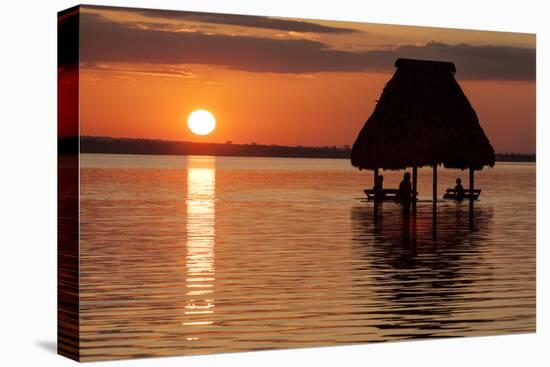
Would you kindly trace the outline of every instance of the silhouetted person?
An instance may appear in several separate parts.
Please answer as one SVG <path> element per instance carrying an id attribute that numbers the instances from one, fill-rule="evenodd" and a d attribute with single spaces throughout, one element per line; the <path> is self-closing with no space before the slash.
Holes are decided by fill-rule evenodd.
<path id="1" fill-rule="evenodd" d="M 464 198 L 464 188 L 462 184 L 461 183 L 461 179 L 457 177 L 456 182 L 455 191 L 457 200 L 463 200 Z"/>
<path id="2" fill-rule="evenodd" d="M 383 176 L 381 175 L 380 174 L 377 178 L 377 179 L 373 188 L 373 189 L 375 196 L 375 200 L 377 201 L 381 201 L 384 199 L 385 195 L 383 189 Z"/>
<path id="3" fill-rule="evenodd" d="M 399 201 L 405 205 L 409 205 L 411 201 L 412 188 L 411 187 L 411 181 L 410 179 L 411 177 L 409 172 L 405 172 L 403 179 L 399 185 L 398 194 L 397 196 Z"/>

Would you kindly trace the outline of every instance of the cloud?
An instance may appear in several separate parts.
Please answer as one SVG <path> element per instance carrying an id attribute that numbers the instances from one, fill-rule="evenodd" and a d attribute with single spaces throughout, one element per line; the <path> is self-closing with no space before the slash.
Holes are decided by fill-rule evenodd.
<path id="1" fill-rule="evenodd" d="M 239 26 L 246 27 L 299 32 L 324 33 L 341 34 L 345 33 L 362 32 L 356 29 L 321 25 L 321 24 L 310 21 L 293 20 L 281 19 L 263 16 L 212 13 L 181 11 L 129 8 L 122 8 L 126 12 L 130 12 L 152 18 L 176 19 L 175 20 Z M 102 6 L 99 7 L 86 5 L 87 8 L 93 8 L 101 10 L 107 8 Z"/>
<path id="2" fill-rule="evenodd" d="M 188 79 L 197 77 L 193 73 L 188 70 L 177 65 L 144 65 L 140 64 L 139 66 L 108 64 L 100 64 L 92 62 L 80 62 L 80 68 L 86 70 L 95 70 L 120 73 L 145 75 L 165 77 L 184 78 Z"/>
<path id="3" fill-rule="evenodd" d="M 404 45 L 391 49 L 374 50 L 359 52 L 336 50 L 321 42 L 307 39 L 281 38 L 265 38 L 246 36 L 210 35 L 199 32 L 177 32 L 166 30 L 138 28 L 128 24 L 113 22 L 94 14 L 81 14 L 81 39 L 80 62 L 104 63 L 108 62 L 129 63 L 162 64 L 174 65 L 181 64 L 209 64 L 236 70 L 259 72 L 307 74 L 322 72 L 351 72 L 362 71 L 393 72 L 395 60 L 400 57 L 453 61 L 457 68 L 457 78 L 468 79 L 535 80 L 535 49 L 501 46 L 475 46 L 463 44 L 454 45 L 432 42 L 425 45 Z"/>
<path id="4" fill-rule="evenodd" d="M 421 58 L 445 61 L 449 60 L 455 63 L 457 70 L 457 75 L 469 79 L 500 79 L 523 80 L 534 80 L 536 75 L 536 50 L 533 48 L 521 48 L 517 47 L 485 45 L 477 46 L 466 44 L 450 45 L 442 43 L 431 42 L 423 46 L 402 46 L 392 51 L 398 57 L 417 58 Z"/>

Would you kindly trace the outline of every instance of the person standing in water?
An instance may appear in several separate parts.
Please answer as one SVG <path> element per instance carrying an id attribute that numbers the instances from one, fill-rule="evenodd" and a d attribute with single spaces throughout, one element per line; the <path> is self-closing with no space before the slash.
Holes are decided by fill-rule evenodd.
<path id="1" fill-rule="evenodd" d="M 383 189 L 383 180 L 385 178 L 381 175 L 380 174 L 377 178 L 377 179 L 373 188 L 373 189 L 375 196 L 375 200 L 377 201 L 381 201 L 384 199 L 385 195 Z"/>
<path id="2" fill-rule="evenodd" d="M 464 198 L 464 189 L 462 184 L 461 183 L 461 179 L 457 177 L 456 182 L 455 191 L 457 200 L 463 200 Z"/>
<path id="3" fill-rule="evenodd" d="M 399 185 L 398 194 L 398 200 L 404 204 L 405 205 L 409 205 L 411 201 L 412 192 L 411 183 L 411 176 L 409 172 L 405 172 L 403 178 L 403 179 Z"/>

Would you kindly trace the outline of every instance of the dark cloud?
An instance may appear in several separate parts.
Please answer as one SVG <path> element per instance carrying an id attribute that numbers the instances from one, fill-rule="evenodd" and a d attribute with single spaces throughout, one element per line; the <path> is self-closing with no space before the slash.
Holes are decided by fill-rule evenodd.
<path id="1" fill-rule="evenodd" d="M 113 62 L 159 64 L 205 64 L 216 65 L 233 69 L 253 72 L 298 73 L 368 71 L 393 71 L 394 61 L 400 57 L 453 61 L 457 68 L 457 78 L 466 79 L 535 80 L 535 49 L 498 46 L 449 45 L 434 42 L 419 46 L 401 46 L 391 50 L 377 50 L 361 52 L 342 51 L 333 49 L 321 42 L 303 39 L 276 39 L 245 36 L 209 35 L 198 32 L 176 32 L 154 29 L 139 29 L 127 24 L 112 22 L 96 15 L 82 15 L 81 24 L 81 47 L 80 52 L 81 62 Z"/>
<path id="2" fill-rule="evenodd" d="M 392 51 L 397 57 L 420 58 L 454 62 L 457 69 L 457 76 L 464 77 L 470 79 L 499 79 L 534 80 L 536 72 L 536 50 L 532 48 L 524 48 L 501 46 L 481 45 L 483 46 L 474 46 L 466 44 L 450 45 L 442 43 L 432 42 L 422 46 L 402 46 Z"/>
<path id="3" fill-rule="evenodd" d="M 359 32 L 361 31 L 349 28 L 327 26 L 309 21 L 292 20 L 280 19 L 263 16 L 242 15 L 198 12 L 161 10 L 151 9 L 129 8 L 121 8 L 125 11 L 134 13 L 151 18 L 156 18 L 173 19 L 183 21 L 189 21 L 216 24 L 232 25 L 237 26 L 268 29 L 285 31 L 340 34 L 345 33 Z M 86 5 L 89 8 L 104 9 L 107 7 L 99 6 L 98 7 Z"/>
<path id="4" fill-rule="evenodd" d="M 354 53 L 332 50 L 320 42 L 302 39 L 276 39 L 242 36 L 218 35 L 209 35 L 199 32 L 174 32 L 155 29 L 136 28 L 126 24 L 110 21 L 98 15 L 83 14 L 80 23 L 81 44 L 80 54 L 81 62 L 130 62 L 155 64 L 206 64 L 223 66 L 233 69 L 258 72 L 293 73 L 348 70 L 356 70 L 361 68 L 362 60 Z"/>

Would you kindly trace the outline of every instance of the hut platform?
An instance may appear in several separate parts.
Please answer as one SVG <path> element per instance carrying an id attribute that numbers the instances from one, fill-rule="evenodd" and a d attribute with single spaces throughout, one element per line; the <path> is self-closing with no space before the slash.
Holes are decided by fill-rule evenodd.
<path id="1" fill-rule="evenodd" d="M 383 189 L 383 195 L 378 195 L 378 198 L 374 189 L 365 189 L 364 192 L 367 196 L 368 201 L 374 200 L 385 201 L 395 201 L 399 192 L 399 190 L 395 189 Z"/>
<path id="2" fill-rule="evenodd" d="M 447 189 L 445 194 L 443 195 L 443 199 L 458 200 L 478 200 L 479 197 L 481 192 L 481 189 L 475 189 L 471 190 L 471 193 L 469 189 L 464 190 L 463 194 L 462 195 L 458 195 L 455 189 Z"/>
<path id="3" fill-rule="evenodd" d="M 367 196 L 367 200 L 370 201 L 397 201 L 397 198 L 399 191 L 398 189 L 384 189 L 382 190 L 383 194 L 377 197 L 375 190 L 371 189 L 365 189 L 364 192 Z"/>

